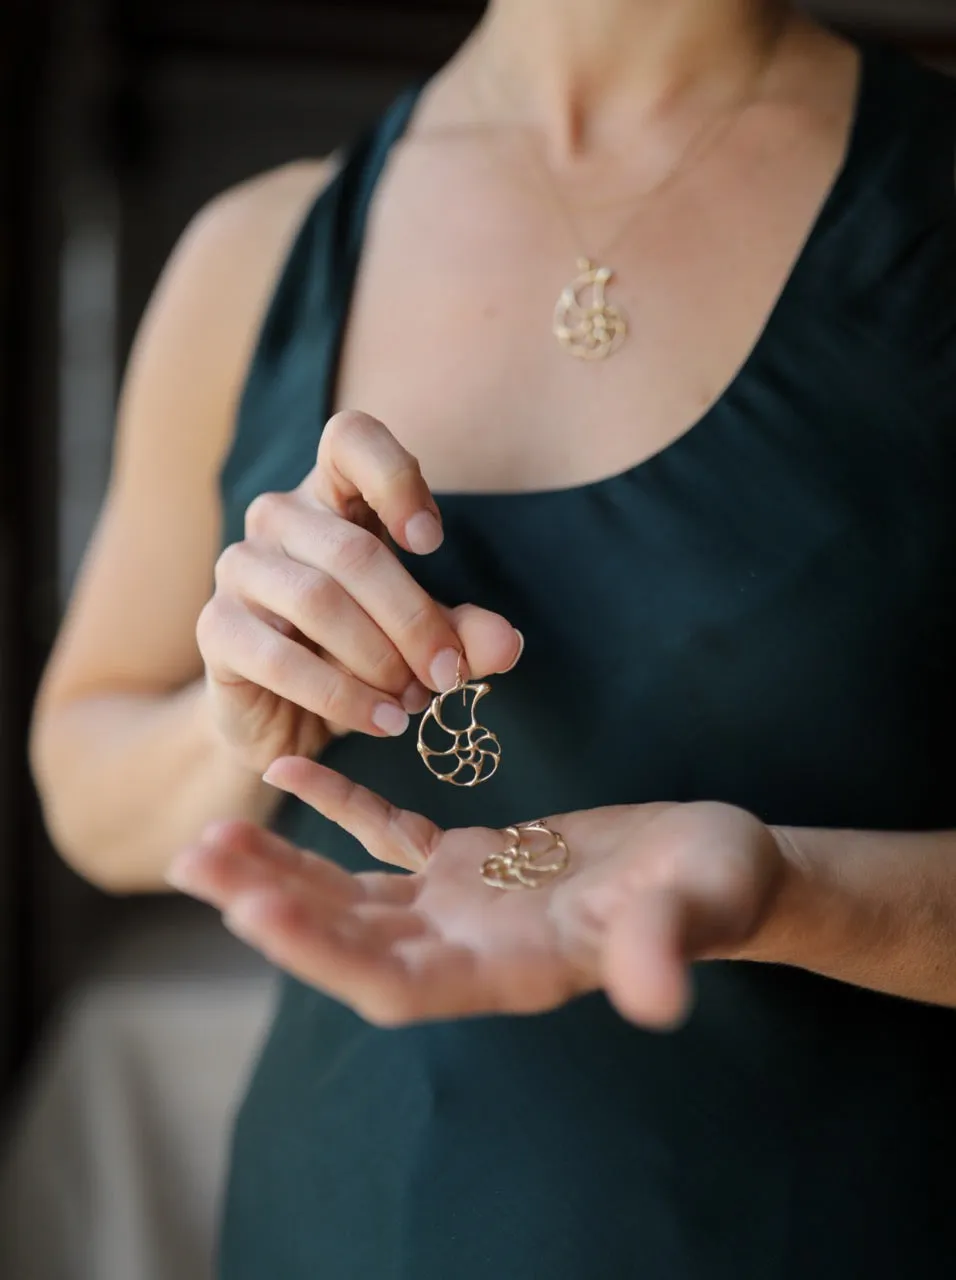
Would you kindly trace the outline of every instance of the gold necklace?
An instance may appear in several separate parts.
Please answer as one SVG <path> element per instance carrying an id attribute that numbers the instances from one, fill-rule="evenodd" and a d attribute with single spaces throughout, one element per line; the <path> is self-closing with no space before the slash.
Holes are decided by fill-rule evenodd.
<path id="1" fill-rule="evenodd" d="M 608 301 L 607 289 L 618 274 L 607 262 L 609 255 L 647 208 L 652 199 L 667 189 L 695 158 L 697 163 L 718 147 L 755 96 L 760 83 L 769 67 L 786 24 L 782 22 L 772 34 L 765 55 L 760 58 L 735 106 L 716 120 L 709 119 L 694 133 L 669 170 L 647 190 L 640 193 L 638 204 L 609 243 L 596 255 L 577 254 L 577 274 L 561 291 L 553 311 L 552 332 L 562 348 L 575 358 L 591 361 L 603 361 L 619 349 L 629 334 L 629 320 L 622 308 Z M 544 178 L 552 200 L 565 222 L 573 243 L 579 245 L 585 242 L 546 164 L 540 162 L 534 148 L 529 143 L 528 150 L 533 166 Z"/>

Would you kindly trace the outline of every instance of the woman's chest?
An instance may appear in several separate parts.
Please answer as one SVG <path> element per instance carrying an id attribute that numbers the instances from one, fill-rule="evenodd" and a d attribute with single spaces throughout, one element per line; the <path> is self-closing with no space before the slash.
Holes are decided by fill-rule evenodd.
<path id="1" fill-rule="evenodd" d="M 360 271 L 350 300 L 335 388 L 334 407 L 363 409 L 381 419 L 422 462 L 426 477 L 436 490 L 509 491 L 568 487 L 617 473 L 664 449 L 699 421 L 736 381 L 776 310 L 839 165 L 844 139 L 840 131 L 815 131 L 790 123 L 772 155 L 766 132 L 744 137 L 656 198 L 616 204 L 580 220 L 580 243 L 538 183 L 515 167 L 515 157 L 498 167 L 482 152 L 410 145 L 383 176 L 365 233 Z M 616 351 L 605 359 L 581 360 L 554 333 L 569 317 L 560 296 L 571 289 L 573 318 L 605 304 L 627 329 Z M 605 288 L 580 275 L 577 259 L 583 254 L 614 273 Z"/>

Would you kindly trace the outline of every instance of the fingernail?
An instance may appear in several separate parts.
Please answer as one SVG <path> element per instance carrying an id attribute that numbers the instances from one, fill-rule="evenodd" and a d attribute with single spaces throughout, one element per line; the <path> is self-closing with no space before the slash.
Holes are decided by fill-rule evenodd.
<path id="1" fill-rule="evenodd" d="M 183 892 L 189 892 L 192 881 L 190 873 L 192 859 L 189 854 L 181 854 L 174 860 L 166 870 L 164 876 L 166 882 L 173 888 Z"/>
<path id="2" fill-rule="evenodd" d="M 432 693 L 416 680 L 407 687 L 401 698 L 402 704 L 406 711 L 411 714 L 418 714 L 424 711 L 431 701 Z"/>
<path id="3" fill-rule="evenodd" d="M 182 892 L 186 892 L 188 887 L 188 879 L 175 864 L 172 867 L 168 868 L 164 875 L 165 882 L 171 887 Z"/>
<path id="4" fill-rule="evenodd" d="M 405 525 L 405 536 L 409 547 L 414 553 L 424 555 L 434 552 L 441 544 L 443 540 L 443 533 L 441 525 L 437 518 L 431 513 L 427 511 L 420 511 L 408 519 Z"/>
<path id="5" fill-rule="evenodd" d="M 390 736 L 396 737 L 400 736 L 407 730 L 409 723 L 409 716 L 403 709 L 391 703 L 380 703 L 375 709 L 372 716 L 372 722 L 380 729 Z"/>
<path id="6" fill-rule="evenodd" d="M 432 663 L 429 671 L 433 686 L 442 693 L 454 688 L 458 680 L 460 656 L 459 652 L 448 647 L 438 653 Z"/>
<path id="7" fill-rule="evenodd" d="M 200 834 L 200 844 L 215 844 L 227 837 L 234 827 L 234 822 L 228 819 L 218 819 L 207 823 L 203 828 Z"/>
<path id="8" fill-rule="evenodd" d="M 505 670 L 505 672 L 511 672 L 520 660 L 523 654 L 525 646 L 525 639 L 523 633 L 515 627 L 515 633 L 518 638 L 518 649 L 515 657 L 513 661 Z"/>
<path id="9" fill-rule="evenodd" d="M 245 894 L 237 899 L 223 916 L 223 922 L 226 928 L 242 941 L 254 942 L 261 927 L 259 913 L 262 896 L 253 892 Z"/>
<path id="10" fill-rule="evenodd" d="M 230 915 L 223 915 L 223 923 L 227 930 L 235 936 L 239 941 L 254 945 L 256 941 L 255 931 L 253 926 L 236 919 Z"/>

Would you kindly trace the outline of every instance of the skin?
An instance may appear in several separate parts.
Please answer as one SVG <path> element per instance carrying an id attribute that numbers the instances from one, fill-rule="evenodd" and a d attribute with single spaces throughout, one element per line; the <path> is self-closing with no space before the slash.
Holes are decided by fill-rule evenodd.
<path id="1" fill-rule="evenodd" d="M 363 874 L 354 876 L 253 826 L 227 824 L 211 828 L 204 842 L 177 859 L 170 877 L 177 886 L 221 908 L 230 929 L 300 979 L 329 991 L 379 1026 L 484 1013 L 539 1013 L 603 985 L 624 1015 L 651 1026 L 670 1026 L 684 1015 L 690 995 L 685 958 L 735 949 L 757 929 L 782 876 L 778 846 L 760 823 L 742 812 L 723 805 L 615 807 L 548 818 L 573 852 L 569 871 L 540 889 L 508 892 L 484 885 L 478 873 L 484 858 L 504 848 L 503 833 L 481 828 L 442 831 L 421 815 L 395 810 L 379 797 L 309 760 L 287 758 L 272 765 L 268 779 L 302 798 L 356 836 L 376 858 L 413 871 L 411 875 Z"/>
<path id="2" fill-rule="evenodd" d="M 473 873 L 501 833 L 435 831 L 421 818 L 394 814 L 301 755 L 319 754 L 335 732 L 397 733 L 432 690 L 448 687 L 458 655 L 475 678 L 510 668 L 522 645 L 510 622 L 469 602 L 428 600 L 392 554 L 390 540 L 419 555 L 438 544 L 443 490 L 517 491 L 581 485 L 638 463 L 680 436 L 731 382 L 767 318 L 844 156 L 859 72 L 853 49 L 774 3 L 722 0 L 495 0 L 475 35 L 429 85 L 377 188 L 336 382 L 339 409 L 322 434 L 313 469 L 291 493 L 261 495 L 249 510 L 244 540 L 220 555 L 217 480 L 262 315 L 297 224 L 332 172 L 330 162 L 291 166 L 227 193 L 196 218 L 170 262 L 143 321 L 124 384 L 110 493 L 38 700 L 30 753 L 51 831 L 73 866 L 106 889 L 123 892 L 159 889 L 165 876 L 223 909 L 230 925 L 285 966 L 384 1023 L 494 1009 L 541 1008 L 603 985 L 630 1018 L 667 1026 L 687 1008 L 689 961 L 714 956 L 794 964 L 915 999 L 954 1003 L 952 838 L 771 831 L 750 815 L 718 805 L 629 809 L 555 817 L 575 850 L 571 869 L 552 889 L 505 899 Z M 582 247 L 613 257 L 618 301 L 636 320 L 640 340 L 600 368 L 566 359 L 542 324 Z M 412 877 L 350 880 L 317 857 L 286 847 L 263 831 L 282 789 L 289 788 L 357 834 L 378 857 L 416 868 Z M 681 160 L 717 124 L 720 143 Z"/>
<path id="3" fill-rule="evenodd" d="M 505 848 L 503 832 L 479 828 L 442 831 L 422 815 L 402 811 L 322 765 L 287 757 L 272 764 L 267 781 L 297 796 L 354 835 L 373 856 L 412 874 L 351 874 L 250 824 L 217 824 L 171 868 L 171 882 L 222 910 L 227 927 L 301 980 L 322 988 L 377 1025 L 392 1026 L 440 1018 L 546 1011 L 589 991 L 603 989 L 625 1017 L 650 1029 L 678 1025 L 692 1006 L 692 963 L 717 959 L 794 965 L 885 993 L 956 1008 L 956 842 L 951 835 L 775 830 L 734 806 L 712 803 L 623 806 L 548 817 L 547 824 L 564 836 L 572 856 L 567 871 L 535 890 L 501 891 L 481 881 L 483 859 Z"/>
<path id="4" fill-rule="evenodd" d="M 518 660 L 522 639 L 503 619 L 473 606 L 445 609 L 425 594 L 382 538 L 387 530 L 404 549 L 424 555 L 436 549 L 443 539 L 439 512 L 415 460 L 381 424 L 367 415 L 355 412 L 336 415 L 323 431 L 315 468 L 293 494 L 262 494 L 247 509 L 245 539 L 226 549 L 216 563 L 216 592 L 199 617 L 197 636 L 205 664 L 213 713 L 224 734 L 256 769 L 287 752 L 311 755 L 322 749 L 332 732 L 357 730 L 380 736 L 405 733 L 411 712 L 423 712 L 433 693 L 455 687 L 461 655 L 501 654 L 494 669 L 506 670 Z"/>

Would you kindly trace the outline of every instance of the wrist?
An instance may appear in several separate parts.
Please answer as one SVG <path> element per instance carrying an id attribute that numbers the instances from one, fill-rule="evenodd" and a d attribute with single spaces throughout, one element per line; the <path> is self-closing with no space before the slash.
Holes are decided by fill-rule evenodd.
<path id="1" fill-rule="evenodd" d="M 839 899 L 827 865 L 810 833 L 767 825 L 767 830 L 776 847 L 778 859 L 778 874 L 765 911 L 755 932 L 736 957 L 748 961 L 808 967 L 806 961 L 823 946 L 824 937 L 838 929 Z"/>
<path id="2" fill-rule="evenodd" d="M 209 682 L 205 676 L 182 690 L 181 696 L 190 709 L 193 739 L 207 779 L 221 785 L 237 786 L 242 790 L 261 784 L 261 776 L 265 766 L 260 768 L 249 752 L 236 742 L 223 726 Z"/>

